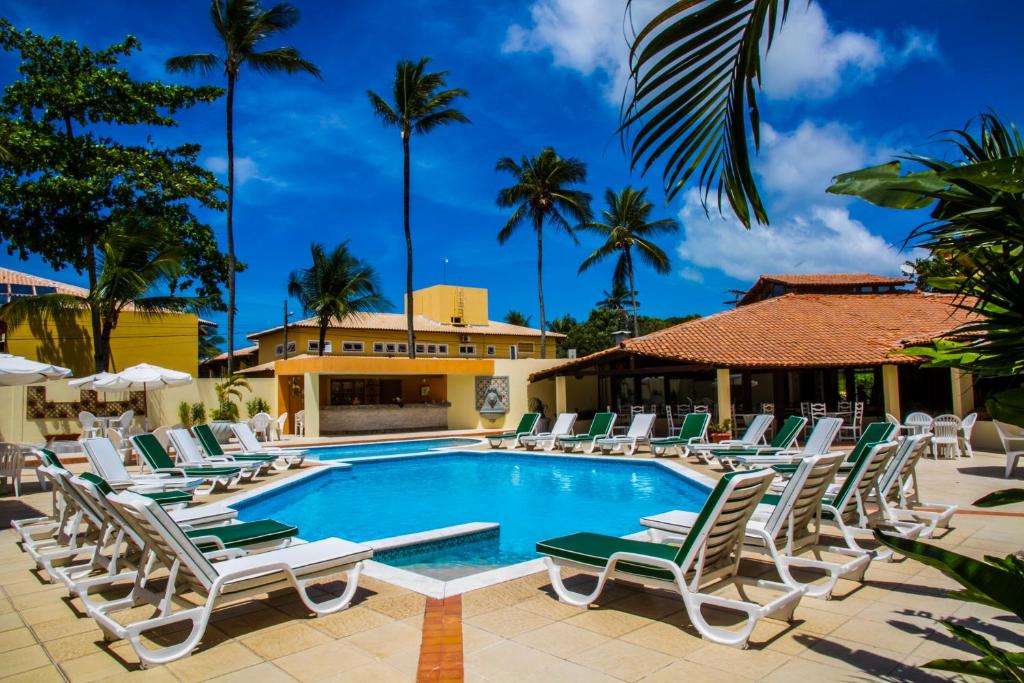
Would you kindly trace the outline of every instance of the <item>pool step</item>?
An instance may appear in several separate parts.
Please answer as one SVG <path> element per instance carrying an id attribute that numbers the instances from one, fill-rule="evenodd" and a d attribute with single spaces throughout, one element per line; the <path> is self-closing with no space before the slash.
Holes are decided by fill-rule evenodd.
<path id="1" fill-rule="evenodd" d="M 375 552 L 381 552 L 398 548 L 428 544 L 438 541 L 462 537 L 500 529 L 500 524 L 491 522 L 473 522 L 420 532 L 364 542 L 365 544 L 371 546 Z"/>

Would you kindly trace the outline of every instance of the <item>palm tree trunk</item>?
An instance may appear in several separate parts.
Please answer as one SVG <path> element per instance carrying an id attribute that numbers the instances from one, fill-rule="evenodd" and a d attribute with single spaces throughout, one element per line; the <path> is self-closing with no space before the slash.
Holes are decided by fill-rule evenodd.
<path id="1" fill-rule="evenodd" d="M 409 142 L 410 132 L 403 130 L 402 135 L 404 161 L 403 176 L 404 180 L 403 197 L 404 219 L 404 230 L 406 243 L 407 257 L 406 295 L 407 307 L 406 313 L 407 327 L 408 357 L 412 359 L 416 358 L 415 346 L 413 300 L 413 250 L 410 225 L 410 149 Z"/>
<path id="2" fill-rule="evenodd" d="M 324 348 L 328 323 L 326 320 L 325 322 L 320 325 L 319 336 L 319 356 L 324 356 Z"/>
<path id="3" fill-rule="evenodd" d="M 636 295 L 633 264 L 630 250 L 627 248 L 625 252 L 628 273 L 630 286 L 630 294 L 633 313 L 633 333 L 634 337 L 639 336 L 638 325 L 638 309 L 636 299 Z"/>
<path id="4" fill-rule="evenodd" d="M 234 362 L 234 325 L 236 293 L 235 286 L 235 255 L 233 233 L 233 207 L 235 180 L 233 130 L 233 107 L 235 84 L 235 75 L 229 72 L 226 99 L 226 126 L 228 165 L 228 181 L 226 231 L 228 266 L 227 356 L 227 373 L 229 377 L 233 374 Z"/>
<path id="5" fill-rule="evenodd" d="M 543 253 L 542 242 L 542 230 L 539 226 L 537 229 L 538 253 L 538 285 L 539 307 L 541 335 L 540 344 L 540 359 L 546 358 L 546 326 L 544 300 L 542 282 L 542 257 Z"/>

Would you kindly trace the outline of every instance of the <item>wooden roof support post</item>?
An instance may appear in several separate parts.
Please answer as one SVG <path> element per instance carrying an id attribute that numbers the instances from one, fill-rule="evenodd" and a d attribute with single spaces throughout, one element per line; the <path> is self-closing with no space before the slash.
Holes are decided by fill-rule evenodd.
<path id="1" fill-rule="evenodd" d="M 716 368 L 717 414 L 717 421 L 721 423 L 732 418 L 731 380 L 729 368 Z"/>
<path id="2" fill-rule="evenodd" d="M 303 374 L 304 390 L 304 426 L 305 430 L 304 435 L 308 437 L 320 437 L 320 426 L 319 422 L 320 414 L 320 387 L 319 374 L 307 372 Z"/>
<path id="3" fill-rule="evenodd" d="M 568 411 L 567 402 L 567 383 L 568 377 L 562 375 L 558 375 L 554 377 L 555 385 L 555 414 L 557 415 Z"/>
<path id="4" fill-rule="evenodd" d="M 902 420 L 901 406 L 899 392 L 899 383 L 898 366 L 893 364 L 882 364 L 882 386 L 885 412 L 891 414 L 898 419 Z"/>
<path id="5" fill-rule="evenodd" d="M 956 368 L 950 368 L 951 379 L 952 405 L 954 414 L 963 417 L 974 411 L 974 398 L 973 375 Z"/>

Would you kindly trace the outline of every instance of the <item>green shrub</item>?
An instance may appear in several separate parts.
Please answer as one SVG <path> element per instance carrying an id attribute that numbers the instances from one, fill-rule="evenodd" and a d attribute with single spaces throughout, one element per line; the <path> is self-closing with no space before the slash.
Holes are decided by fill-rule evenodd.
<path id="1" fill-rule="evenodd" d="M 178 415 L 179 421 L 182 425 L 182 426 L 187 428 L 192 426 L 192 415 L 191 408 L 187 401 L 182 401 L 178 407 Z"/>
<path id="2" fill-rule="evenodd" d="M 229 400 L 220 403 L 219 406 L 211 411 L 211 417 L 213 420 L 234 422 L 239 420 L 239 410 L 237 404 Z"/>
<path id="3" fill-rule="evenodd" d="M 246 402 L 246 406 L 248 417 L 252 418 L 259 413 L 264 412 L 269 414 L 270 410 L 270 405 L 265 399 L 257 396 Z"/>
<path id="4" fill-rule="evenodd" d="M 201 402 L 196 402 L 191 405 L 191 413 L 190 415 L 192 424 L 196 425 L 205 423 L 207 419 L 205 405 Z"/>

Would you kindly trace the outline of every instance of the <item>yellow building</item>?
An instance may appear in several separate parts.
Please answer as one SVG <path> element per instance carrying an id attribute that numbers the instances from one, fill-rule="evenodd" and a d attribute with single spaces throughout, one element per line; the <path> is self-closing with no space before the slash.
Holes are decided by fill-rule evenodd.
<path id="1" fill-rule="evenodd" d="M 294 428 L 294 414 L 303 410 L 305 434 L 375 433 L 445 429 L 502 428 L 510 418 L 517 420 L 530 402 L 525 390 L 525 377 L 532 369 L 555 365 L 555 345 L 562 334 L 547 334 L 547 361 L 539 362 L 541 330 L 488 320 L 487 289 L 439 285 L 414 292 L 414 324 L 417 359 L 409 359 L 405 314 L 357 314 L 332 323 L 327 332 L 323 357 L 319 356 L 319 327 L 313 318 L 251 334 L 248 338 L 258 345 L 258 364 L 241 374 L 273 374 L 279 382 L 278 410 L 292 415 L 288 428 Z"/>
<path id="2" fill-rule="evenodd" d="M 438 285 L 414 292 L 414 328 L 417 356 L 433 358 L 500 359 L 540 358 L 540 330 L 488 320 L 487 289 L 446 285 Z M 351 357 L 367 356 L 383 358 L 408 356 L 405 313 L 366 313 L 349 316 L 344 321 L 332 321 L 326 336 L 324 354 Z M 315 317 L 288 324 L 288 356 L 319 355 L 319 328 Z M 259 347 L 258 364 L 264 364 L 285 358 L 285 331 L 282 325 L 248 335 Z M 546 357 L 554 358 L 556 342 L 562 335 L 548 332 Z"/>
<path id="3" fill-rule="evenodd" d="M 112 371 L 144 362 L 196 375 L 198 368 L 198 336 L 200 320 L 192 313 L 173 313 L 146 315 L 127 309 L 120 317 L 111 339 Z M 36 316 L 14 327 L 0 321 L 0 351 L 70 368 L 77 377 L 94 372 L 92 330 L 88 311 L 56 317 Z M 15 298 L 57 292 L 85 296 L 88 292 L 83 288 L 0 267 L 0 305 Z M 213 325 L 203 320 L 203 325 Z"/>

